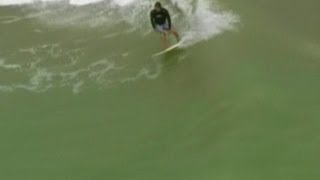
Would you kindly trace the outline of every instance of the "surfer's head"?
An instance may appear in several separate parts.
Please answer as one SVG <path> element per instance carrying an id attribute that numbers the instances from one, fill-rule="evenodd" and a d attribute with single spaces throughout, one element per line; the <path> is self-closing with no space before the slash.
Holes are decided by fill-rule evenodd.
<path id="1" fill-rule="evenodd" d="M 162 7 L 162 6 L 160 2 L 156 2 L 154 6 L 155 10 L 160 11 Z"/>

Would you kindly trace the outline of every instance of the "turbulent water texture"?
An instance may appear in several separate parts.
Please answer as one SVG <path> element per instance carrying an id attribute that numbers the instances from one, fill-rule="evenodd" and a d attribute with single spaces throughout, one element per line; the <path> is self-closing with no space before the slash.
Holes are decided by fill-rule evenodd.
<path id="1" fill-rule="evenodd" d="M 157 49 L 148 52 L 143 47 L 153 33 L 150 29 L 149 12 L 153 5 L 154 1 L 138 0 L 115 0 L 111 1 L 87 0 L 56 1 L 52 0 L 40 1 L 25 0 L 19 1 L 1 1 L 0 5 L 9 6 L 19 12 L 19 15 L 0 16 L 1 26 L 14 26 L 22 22 L 32 23 L 31 29 L 27 34 L 35 39 L 41 37 L 50 36 L 58 32 L 67 37 L 69 41 L 55 40 L 50 40 L 39 42 L 31 41 L 25 45 L 21 45 L 18 49 L 9 50 L 0 52 L 1 63 L 0 68 L 8 75 L 15 77 L 8 82 L 0 82 L 0 91 L 9 92 L 19 89 L 37 92 L 44 92 L 52 88 L 69 87 L 76 93 L 88 84 L 94 83 L 100 88 L 108 87 L 122 83 L 135 81 L 141 78 L 153 79 L 158 77 L 161 73 L 161 64 L 150 57 Z M 171 0 L 164 4 L 172 13 L 174 25 L 182 35 L 182 47 L 187 48 L 195 44 L 208 40 L 221 33 L 234 29 L 239 17 L 230 12 L 222 10 L 214 3 L 207 0 Z M 121 38 L 129 40 L 136 36 L 134 44 L 123 43 L 120 48 L 117 44 L 107 46 L 109 41 L 117 41 Z M 96 60 L 86 54 L 96 48 L 100 57 Z M 132 58 L 140 58 L 139 62 L 131 62 Z M 181 54 L 178 58 L 183 59 L 186 55 Z M 12 32 L 11 36 L 20 32 Z M 135 44 L 140 44 L 139 49 Z"/>
<path id="2" fill-rule="evenodd" d="M 183 47 L 152 59 L 152 55 L 162 50 L 159 34 L 153 32 L 149 20 L 149 14 L 155 0 L 0 0 L 0 180 L 314 180 L 319 179 L 320 155 L 320 45 L 319 0 L 290 1 L 286 0 L 160 0 L 171 13 L 174 25 L 182 36 Z M 175 38 L 170 36 L 170 42 L 175 44 Z"/>

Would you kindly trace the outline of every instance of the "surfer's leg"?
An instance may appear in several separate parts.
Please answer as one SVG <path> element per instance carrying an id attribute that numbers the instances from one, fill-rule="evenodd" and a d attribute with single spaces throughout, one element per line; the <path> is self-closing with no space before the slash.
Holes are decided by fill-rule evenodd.
<path id="1" fill-rule="evenodd" d="M 165 25 L 157 25 L 156 27 L 156 31 L 160 33 L 160 35 L 161 41 L 165 49 L 169 47 L 168 40 L 167 36 L 168 32 L 165 28 Z"/>
<path id="2" fill-rule="evenodd" d="M 175 37 L 178 42 L 180 41 L 180 37 L 178 33 L 175 28 L 171 28 L 170 33 L 172 33 Z"/>
<path id="3" fill-rule="evenodd" d="M 168 48 L 169 46 L 167 33 L 163 33 L 164 40 L 165 48 Z"/>
<path id="4" fill-rule="evenodd" d="M 161 40 L 163 45 L 165 49 L 169 47 L 168 42 L 167 33 L 163 33 L 165 32 L 161 33 Z"/>
<path id="5" fill-rule="evenodd" d="M 173 34 L 178 42 L 180 41 L 180 37 L 178 33 L 174 27 L 172 25 L 170 29 L 169 27 L 169 23 L 167 22 L 163 25 L 163 29 L 166 31 L 167 35 Z"/>

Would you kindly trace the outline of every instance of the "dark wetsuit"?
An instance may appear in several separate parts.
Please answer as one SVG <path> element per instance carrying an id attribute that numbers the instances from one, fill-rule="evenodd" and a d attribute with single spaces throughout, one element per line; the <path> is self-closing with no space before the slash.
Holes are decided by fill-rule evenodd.
<path id="1" fill-rule="evenodd" d="M 168 23 L 168 28 L 170 31 L 171 27 L 171 20 L 169 12 L 165 8 L 161 8 L 161 10 L 160 11 L 156 11 L 155 9 L 151 11 L 150 15 L 152 27 L 155 29 L 157 25 L 166 25 L 164 24 Z"/>

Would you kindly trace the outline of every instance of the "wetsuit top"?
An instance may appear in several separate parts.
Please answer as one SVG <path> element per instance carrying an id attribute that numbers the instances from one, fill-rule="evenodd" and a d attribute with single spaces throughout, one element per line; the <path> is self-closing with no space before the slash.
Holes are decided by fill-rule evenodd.
<path id="1" fill-rule="evenodd" d="M 160 8 L 162 9 L 160 11 L 156 11 L 155 9 L 151 11 L 150 15 L 151 21 L 153 27 L 154 29 L 156 25 L 162 25 L 166 23 L 166 19 L 168 22 L 169 29 L 171 29 L 171 20 L 169 12 L 164 8 Z"/>

